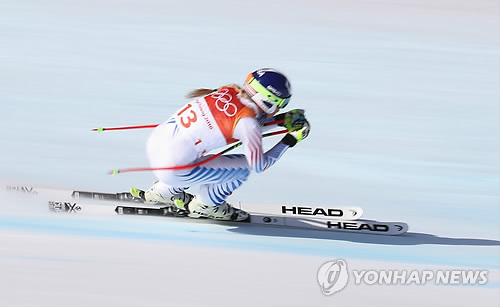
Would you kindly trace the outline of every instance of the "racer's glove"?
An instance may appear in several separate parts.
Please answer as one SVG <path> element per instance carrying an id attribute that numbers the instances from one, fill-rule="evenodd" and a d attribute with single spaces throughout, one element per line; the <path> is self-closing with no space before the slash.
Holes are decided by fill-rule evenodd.
<path id="1" fill-rule="evenodd" d="M 301 129 L 304 125 L 305 120 L 306 122 L 305 114 L 305 110 L 301 109 L 295 109 L 279 115 L 277 116 L 284 120 L 284 122 L 279 126 L 283 126 L 290 132 L 295 131 Z"/>
<path id="2" fill-rule="evenodd" d="M 302 126 L 298 128 L 294 131 L 288 132 L 282 140 L 282 142 L 290 147 L 294 147 L 296 144 L 304 139 L 309 135 L 310 129 L 310 125 L 308 121 L 307 121 L 304 116 L 303 119 Z"/>

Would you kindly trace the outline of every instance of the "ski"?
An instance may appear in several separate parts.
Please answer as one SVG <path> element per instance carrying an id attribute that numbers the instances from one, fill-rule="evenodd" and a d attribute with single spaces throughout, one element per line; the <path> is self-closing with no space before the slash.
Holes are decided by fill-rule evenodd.
<path id="1" fill-rule="evenodd" d="M 143 202 L 141 199 L 135 198 L 129 192 L 111 193 L 94 192 L 84 191 L 78 191 L 76 190 L 72 192 L 71 197 L 75 199 L 86 199 L 103 200 L 116 201 L 135 202 L 139 202 L 139 203 Z"/>
<path id="2" fill-rule="evenodd" d="M 369 220 L 354 220 L 356 221 L 338 220 L 312 219 L 303 218 L 268 216 L 255 214 L 250 216 L 250 222 L 254 224 L 273 225 L 283 226 L 289 228 L 297 228 L 328 231 L 335 232 L 343 232 L 360 233 L 380 235 L 400 235 L 406 233 L 408 230 L 408 224 L 401 222 L 384 222 Z"/>
<path id="3" fill-rule="evenodd" d="M 186 217 L 188 212 L 184 211 L 178 210 L 173 206 L 151 207 L 112 205 L 74 202 L 72 201 L 49 201 L 48 203 L 50 211 L 54 212 L 79 213 L 81 212 L 86 213 L 103 213 L 107 214 L 114 213 L 121 215 L 142 215 L 159 216 L 182 217 Z"/>
<path id="4" fill-rule="evenodd" d="M 238 208 L 247 211 L 255 211 L 256 207 L 263 207 L 258 210 L 263 211 L 267 214 L 274 215 L 292 216 L 301 217 L 330 218 L 340 219 L 353 220 L 361 218 L 363 214 L 363 209 L 359 207 L 322 207 L 318 206 L 314 207 L 289 205 L 281 205 L 279 208 L 276 206 L 257 204 L 252 204 L 244 202 L 235 202 L 234 205 Z M 88 199 L 99 200 L 118 201 L 138 203 L 143 203 L 142 199 L 134 198 L 129 192 L 113 193 L 92 192 L 86 191 L 80 191 L 74 190 L 71 195 L 73 199 Z"/>
<path id="5" fill-rule="evenodd" d="M 313 218 L 330 218 L 348 220 L 356 220 L 361 218 L 363 214 L 363 208 L 354 206 L 346 207 L 325 207 L 321 206 L 287 205 L 282 205 L 278 206 L 242 203 L 241 204 L 240 204 L 244 211 L 246 207 L 252 208 L 255 212 L 256 209 L 261 212 L 265 212 L 272 215 L 296 217 Z"/>
<path id="6" fill-rule="evenodd" d="M 351 220 L 356 220 L 361 218 L 364 214 L 362 207 L 352 206 L 342 206 L 338 207 L 320 206 L 291 205 L 287 204 L 278 206 L 275 204 L 261 204 L 237 201 L 234 201 L 230 203 L 236 208 L 249 212 L 264 212 L 269 215 L 284 216 L 314 218 L 329 218 Z M 56 198 L 60 199 L 108 201 L 114 201 L 138 204 L 142 204 L 143 200 L 133 197 L 129 192 L 111 193 L 90 191 L 61 189 L 46 187 L 38 187 L 30 185 L 11 185 L 7 184 L 6 187 L 7 192 L 48 199 L 52 199 Z"/>
<path id="7" fill-rule="evenodd" d="M 384 222 L 368 220 L 351 220 L 327 219 L 309 218 L 286 216 L 278 216 L 259 213 L 250 213 L 250 219 L 242 222 L 220 221 L 221 223 L 232 224 L 244 224 L 267 225 L 277 226 L 281 228 L 319 230 L 335 232 L 343 232 L 360 233 L 382 235 L 400 235 L 408 231 L 408 224 L 400 222 Z M 102 204 L 68 201 L 49 201 L 49 210 L 55 212 L 78 213 L 100 213 L 124 215 L 136 215 L 170 217 L 180 217 L 184 218 L 188 215 L 183 211 L 178 211 L 172 206 L 155 206 L 115 204 Z M 220 222 L 208 219 L 198 219 L 213 222 Z"/>

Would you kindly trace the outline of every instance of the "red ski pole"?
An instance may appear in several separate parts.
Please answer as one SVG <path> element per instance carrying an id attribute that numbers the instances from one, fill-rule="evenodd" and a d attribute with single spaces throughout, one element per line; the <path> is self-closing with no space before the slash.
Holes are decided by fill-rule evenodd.
<path id="1" fill-rule="evenodd" d="M 149 125 L 127 126 L 119 127 L 100 128 L 96 128 L 92 129 L 92 131 L 103 132 L 103 131 L 120 130 L 142 129 L 147 128 L 154 128 L 158 126 L 160 124 L 151 124 Z M 275 121 L 263 124 L 262 126 L 270 126 L 280 124 L 284 122 L 284 120 L 279 120 Z"/>
<path id="2" fill-rule="evenodd" d="M 149 168 L 145 167 L 139 168 L 133 168 L 115 169 L 107 173 L 112 175 L 116 175 L 120 173 L 135 172 L 144 171 L 167 170 L 179 170 L 191 168 L 199 166 L 209 162 L 234 149 L 242 145 L 242 143 L 238 142 L 233 145 L 214 155 L 202 161 L 193 164 L 187 165 L 167 167 L 161 167 Z M 289 132 L 287 130 L 281 130 L 277 131 L 263 134 L 262 138 L 281 134 Z"/>
<path id="3" fill-rule="evenodd" d="M 118 130 L 122 130 L 137 129 L 150 128 L 154 128 L 158 126 L 160 124 L 151 124 L 153 125 L 148 125 L 130 126 L 120 127 L 102 128 L 96 128 L 92 129 L 92 131 L 103 132 L 101 131 Z"/>

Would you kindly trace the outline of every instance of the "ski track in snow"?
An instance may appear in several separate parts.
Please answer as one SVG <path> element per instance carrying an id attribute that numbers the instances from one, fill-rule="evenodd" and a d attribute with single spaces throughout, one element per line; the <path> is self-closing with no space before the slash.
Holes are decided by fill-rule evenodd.
<path id="1" fill-rule="evenodd" d="M 0 306 L 330 306 L 334 305 L 359 306 L 500 306 L 499 107 L 499 5 L 497 1 L 384 1 L 256 1 L 244 3 L 218 1 L 128 1 L 108 0 L 77 3 L 54 0 L 42 2 L 5 0 L 0 3 L 0 102 L 3 114 L 0 126 L 0 182 L 7 184 L 41 185 L 85 190 L 123 191 L 132 186 L 147 188 L 155 179 L 148 173 L 104 175 L 110 168 L 147 166 L 144 146 L 149 130 L 91 133 L 90 128 L 160 123 L 185 102 L 184 95 L 193 88 L 242 82 L 248 71 L 268 65 L 282 69 L 291 79 L 294 95 L 291 106 L 305 109 L 312 125 L 311 137 L 287 152 L 266 174 L 254 175 L 230 198 L 256 203 L 361 206 L 367 219 L 407 222 L 410 233 L 397 237 L 333 233 L 244 225 L 230 226 L 196 221 L 143 217 L 58 215 L 47 212 L 46 203 L 35 196 L 0 192 Z M 489 270 L 488 283 L 482 286 L 404 285 L 354 285 L 352 280 L 344 290 L 331 296 L 322 295 L 315 276 L 323 262 L 343 258 L 351 269 L 390 269 L 409 270 L 468 269 Z"/>

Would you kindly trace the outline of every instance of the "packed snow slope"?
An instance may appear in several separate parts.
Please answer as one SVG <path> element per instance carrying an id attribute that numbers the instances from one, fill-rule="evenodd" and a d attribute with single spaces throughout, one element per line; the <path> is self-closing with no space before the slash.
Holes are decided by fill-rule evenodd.
<path id="1" fill-rule="evenodd" d="M 500 306 L 499 114 L 499 1 L 428 0 L 238 1 L 201 1 L 111 0 L 69 1 L 1 0 L 0 5 L 0 180 L 2 184 L 0 207 L 0 306 L 481 306 Z M 277 67 L 287 74 L 292 82 L 293 98 L 289 108 L 304 108 L 312 126 L 310 137 L 287 152 L 275 166 L 262 174 L 254 175 L 230 199 L 275 205 L 286 204 L 364 207 L 366 218 L 409 223 L 408 235 L 391 237 L 227 225 L 143 217 L 58 215 L 48 213 L 46 201 L 33 196 L 5 193 L 6 184 L 39 185 L 101 191 L 123 191 L 132 186 L 146 188 L 155 180 L 149 172 L 106 176 L 108 169 L 146 166 L 145 145 L 149 130 L 94 133 L 91 128 L 161 123 L 186 102 L 185 95 L 190 89 L 243 82 L 246 73 L 261 67 Z M 329 297 L 322 294 L 317 281 L 317 271 L 326 260 L 345 259 L 349 269 L 434 270 L 489 270 L 487 285 L 356 285 L 352 280 L 344 290 Z M 267 149 L 280 138 L 265 141 Z"/>

